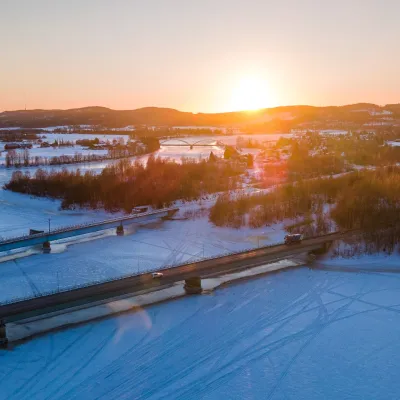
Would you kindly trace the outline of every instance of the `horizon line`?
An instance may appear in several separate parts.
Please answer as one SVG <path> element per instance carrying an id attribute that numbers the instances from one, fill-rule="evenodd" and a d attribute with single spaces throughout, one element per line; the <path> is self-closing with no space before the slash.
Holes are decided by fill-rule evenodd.
<path id="1" fill-rule="evenodd" d="M 127 109 L 120 109 L 97 105 L 68 108 L 38 108 L 26 109 L 4 110 L 0 111 L 0 114 L 6 113 L 23 112 L 46 111 L 68 111 L 100 108 L 112 111 L 135 111 L 147 109 L 160 109 L 169 110 L 196 115 L 201 114 L 215 115 L 220 114 L 247 113 L 255 113 L 270 110 L 275 110 L 281 108 L 295 108 L 300 107 L 323 108 L 336 108 L 363 105 L 375 106 L 376 107 L 383 108 L 395 105 L 400 105 L 400 100 L 399 103 L 395 103 L 379 104 L 367 102 L 360 102 L 338 105 L 321 105 L 301 104 L 283 105 L 271 107 L 264 107 L 256 109 L 249 109 L 215 112 L 204 112 L 200 111 L 196 112 L 190 111 L 183 111 L 176 108 L 155 106 L 149 106 Z"/>

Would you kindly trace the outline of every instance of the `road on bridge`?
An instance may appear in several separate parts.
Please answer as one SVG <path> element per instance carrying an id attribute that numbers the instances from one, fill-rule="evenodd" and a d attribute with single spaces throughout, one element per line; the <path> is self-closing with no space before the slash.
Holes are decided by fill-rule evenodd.
<path id="1" fill-rule="evenodd" d="M 265 264 L 298 254 L 312 251 L 321 248 L 325 243 L 344 238 L 348 233 L 336 233 L 303 240 L 301 243 L 288 245 L 282 244 L 200 261 L 174 267 L 162 269 L 163 279 L 153 279 L 151 273 L 147 273 L 83 287 L 8 304 L 0 306 L 0 319 L 11 322 L 46 314 L 52 312 L 105 300 L 125 294 L 129 294 L 163 285 L 169 285 L 193 277 L 204 277 L 215 275 L 234 270 L 240 270 Z"/>
<path id="2" fill-rule="evenodd" d="M 72 226 L 63 227 L 46 232 L 29 235 L 7 239 L 0 241 L 0 252 L 41 244 L 46 241 L 51 241 L 92 233 L 98 231 L 117 227 L 120 225 L 134 223 L 141 223 L 160 218 L 165 217 L 177 211 L 179 208 L 165 208 L 143 213 L 133 214 L 106 220 Z"/>

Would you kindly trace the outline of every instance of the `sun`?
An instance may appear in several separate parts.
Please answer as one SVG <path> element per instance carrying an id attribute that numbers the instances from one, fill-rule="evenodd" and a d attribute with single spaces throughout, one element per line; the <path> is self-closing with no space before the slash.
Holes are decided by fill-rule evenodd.
<path id="1" fill-rule="evenodd" d="M 271 104 L 271 99 L 266 81 L 255 76 L 248 76 L 239 80 L 232 91 L 231 104 L 230 109 L 235 111 L 246 110 L 256 110 L 262 108 L 269 107 Z"/>

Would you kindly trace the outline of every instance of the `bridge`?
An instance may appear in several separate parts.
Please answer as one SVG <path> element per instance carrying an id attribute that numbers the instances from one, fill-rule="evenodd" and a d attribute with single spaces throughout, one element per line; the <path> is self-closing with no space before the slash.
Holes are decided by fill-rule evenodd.
<path id="1" fill-rule="evenodd" d="M 162 141 L 160 141 L 160 145 L 167 147 L 168 146 L 172 147 L 181 146 L 189 146 L 190 148 L 197 147 L 213 147 L 217 146 L 221 147 L 225 147 L 225 144 L 219 141 L 215 141 L 214 139 L 202 139 L 195 142 L 189 142 L 183 139 L 174 138 L 170 138 Z M 180 142 L 174 144 L 168 142 L 172 142 L 170 141 Z"/>
<path id="2" fill-rule="evenodd" d="M 283 243 L 206 259 L 201 259 L 194 262 L 152 270 L 139 274 L 135 274 L 117 279 L 86 285 L 78 286 L 69 290 L 47 293 L 34 298 L 20 299 L 0 306 L 0 320 L 7 322 L 15 322 L 51 313 L 82 306 L 88 307 L 93 303 L 105 301 L 123 295 L 130 294 L 147 289 L 154 290 L 161 286 L 172 285 L 176 282 L 198 277 L 204 278 L 211 276 L 245 269 L 262 265 L 300 254 L 325 249 L 327 245 L 336 240 L 342 239 L 353 232 L 336 232 L 327 235 L 306 239 L 300 243 L 288 245 Z M 163 273 L 161 280 L 153 278 L 152 273 L 157 271 Z"/>
<path id="3" fill-rule="evenodd" d="M 44 232 L 7 239 L 0 241 L 0 252 L 46 243 L 57 240 L 81 235 L 111 228 L 117 228 L 117 233 L 123 233 L 123 224 L 146 222 L 156 219 L 169 216 L 178 210 L 178 208 L 165 208 L 157 210 L 138 214 L 132 214 L 127 216 L 95 222 L 71 226 L 50 230 L 48 232 Z"/>

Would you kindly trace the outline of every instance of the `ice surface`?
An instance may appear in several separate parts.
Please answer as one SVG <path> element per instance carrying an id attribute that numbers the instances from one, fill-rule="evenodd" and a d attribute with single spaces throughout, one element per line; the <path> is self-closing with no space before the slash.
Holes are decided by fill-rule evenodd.
<path id="1" fill-rule="evenodd" d="M 57 133 L 39 133 L 39 137 L 44 137 L 46 141 L 52 142 L 56 140 L 72 141 L 76 142 L 76 140 L 89 139 L 93 140 L 93 139 L 97 138 L 101 141 L 113 141 L 114 139 L 118 140 L 122 137 L 126 142 L 129 138 L 129 135 L 117 134 L 118 135 L 93 134 L 87 133 L 89 134 L 73 133 L 69 134 Z"/>
<path id="2" fill-rule="evenodd" d="M 103 302 L 92 304 L 88 307 L 79 307 L 72 309 L 68 312 L 54 313 L 43 318 L 41 317 L 12 323 L 7 325 L 7 336 L 10 342 L 20 340 L 63 327 L 75 325 L 82 322 L 90 321 L 123 312 L 130 311 L 145 306 L 185 296 L 184 281 L 182 281 L 168 287 L 161 288 L 157 290 L 130 296 L 125 295 L 111 301 Z M 277 262 L 264 265 L 236 272 L 228 273 L 217 277 L 202 279 L 202 288 L 208 292 L 226 283 L 259 275 L 299 265 L 301 265 L 301 261 L 297 262 L 293 260 L 282 260 Z"/>
<path id="3" fill-rule="evenodd" d="M 397 275 L 362 273 L 358 274 L 318 271 L 303 268 L 278 273 L 218 290 L 211 295 L 187 297 L 176 301 L 149 307 L 133 314 L 126 314 L 37 338 L 0 354 L 1 399 L 217 399 L 305 399 L 309 400 L 332 399 L 395 399 L 400 397 L 400 383 L 398 376 L 400 357 L 398 338 L 400 334 L 399 302 L 400 288 Z"/>
<path id="4" fill-rule="evenodd" d="M 205 135 L 193 136 L 174 138 L 169 139 L 167 143 L 174 143 L 181 144 L 180 140 L 186 141 L 189 143 L 195 143 L 199 142 L 202 144 L 212 144 L 218 141 L 223 143 L 227 145 L 236 145 L 236 141 L 238 137 L 242 137 L 248 139 L 256 140 L 261 142 L 266 141 L 276 141 L 281 137 L 285 138 L 289 138 L 293 136 L 292 134 L 288 133 L 283 133 L 281 134 L 245 134 L 223 135 Z"/>

